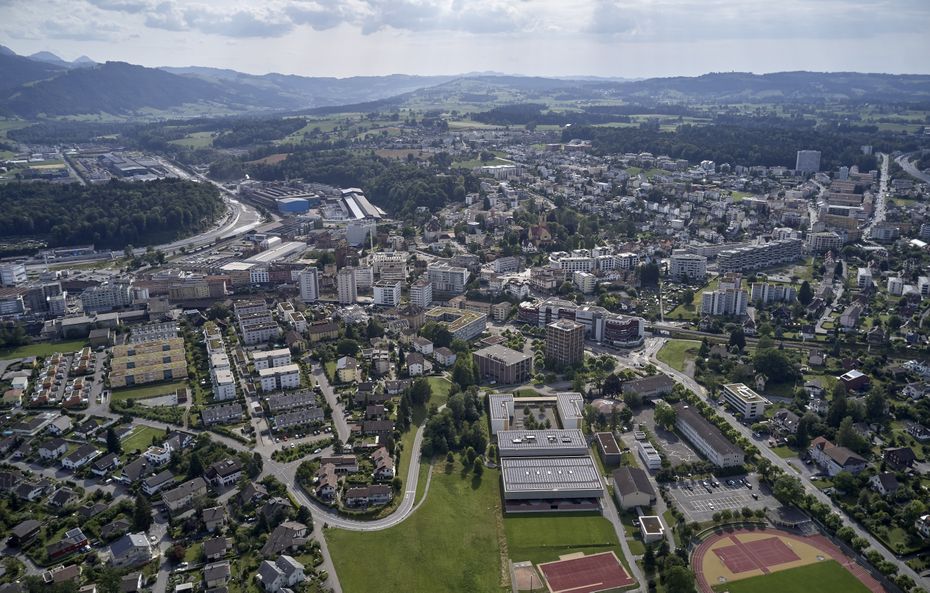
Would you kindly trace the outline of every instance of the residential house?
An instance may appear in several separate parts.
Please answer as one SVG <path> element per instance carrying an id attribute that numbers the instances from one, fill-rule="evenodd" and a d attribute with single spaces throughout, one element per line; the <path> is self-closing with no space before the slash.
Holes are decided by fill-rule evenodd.
<path id="1" fill-rule="evenodd" d="M 196 477 L 183 483 L 175 488 L 167 491 L 162 494 L 162 500 L 169 511 L 174 512 L 187 508 L 192 502 L 195 497 L 205 495 L 207 491 L 207 484 L 204 479 L 200 477 Z"/>
<path id="2" fill-rule="evenodd" d="M 142 481 L 142 491 L 149 496 L 151 496 L 168 487 L 174 483 L 175 477 L 171 471 L 167 469 Z"/>
<path id="3" fill-rule="evenodd" d="M 80 446 L 73 452 L 62 459 L 62 466 L 67 469 L 74 471 L 84 466 L 102 453 L 90 444 L 85 444 Z"/>
<path id="4" fill-rule="evenodd" d="M 119 518 L 102 526 L 100 530 L 101 538 L 106 541 L 109 541 L 126 533 L 132 525 L 126 518 Z"/>
<path id="5" fill-rule="evenodd" d="M 91 468 L 92 473 L 98 476 L 104 476 L 120 466 L 120 459 L 118 455 L 114 453 L 108 453 L 93 461 Z"/>
<path id="6" fill-rule="evenodd" d="M 897 471 L 903 471 L 912 467 L 917 458 L 913 450 L 909 447 L 895 447 L 893 448 L 886 448 L 883 453 L 883 459 L 889 467 Z"/>
<path id="7" fill-rule="evenodd" d="M 221 530 L 226 524 L 226 507 L 221 505 L 219 506 L 202 509 L 202 517 L 206 530 L 211 533 Z"/>
<path id="8" fill-rule="evenodd" d="M 68 448 L 68 444 L 64 439 L 58 438 L 54 438 L 44 442 L 40 445 L 38 450 L 40 458 L 45 459 L 56 459 L 64 455 Z"/>
<path id="9" fill-rule="evenodd" d="M 266 558 L 276 557 L 284 552 L 295 550 L 306 543 L 307 539 L 307 528 L 304 524 L 293 521 L 287 521 L 277 526 L 269 535 L 264 545 L 261 550 L 261 555 Z"/>
<path id="10" fill-rule="evenodd" d="M 436 362 L 442 366 L 447 367 L 453 366 L 457 358 L 457 354 L 447 347 L 440 347 L 433 350 L 433 357 Z"/>
<path id="11" fill-rule="evenodd" d="M 203 571 L 204 583 L 207 588 L 220 587 L 225 586 L 229 581 L 231 577 L 231 570 L 229 561 L 220 561 L 205 565 Z"/>
<path id="12" fill-rule="evenodd" d="M 386 447 L 379 447 L 372 455 L 372 460 L 375 467 L 373 477 L 377 480 L 390 480 L 394 478 L 395 474 L 395 468 L 394 461 L 392 456 Z"/>
<path id="13" fill-rule="evenodd" d="M 423 355 L 418 352 L 411 352 L 406 357 L 406 365 L 409 376 L 419 376 L 423 374 L 425 370 L 425 360 Z"/>
<path id="14" fill-rule="evenodd" d="M 141 456 L 124 465 L 117 479 L 121 482 L 127 485 L 133 484 L 146 477 L 154 470 L 154 466 L 146 459 Z"/>
<path id="15" fill-rule="evenodd" d="M 282 554 L 273 563 L 268 560 L 264 560 L 259 567 L 257 579 L 266 593 L 276 593 L 284 588 L 291 588 L 305 580 L 304 566 L 291 556 Z"/>
<path id="16" fill-rule="evenodd" d="M 844 470 L 856 475 L 867 467 L 867 462 L 846 447 L 835 445 L 823 437 L 818 437 L 811 442 L 810 451 L 812 459 L 832 477 Z"/>
<path id="17" fill-rule="evenodd" d="M 360 377 L 360 371 L 357 360 L 354 358 L 349 356 L 345 356 L 337 359 L 336 372 L 336 376 L 339 382 L 346 383 L 350 383 L 357 382 Z"/>
<path id="18" fill-rule="evenodd" d="M 47 545 L 46 550 L 47 556 L 51 561 L 55 561 L 65 557 L 88 545 L 89 541 L 80 528 L 75 528 L 66 532 L 62 539 L 57 542 Z"/>
<path id="19" fill-rule="evenodd" d="M 881 472 L 881 473 L 874 475 L 869 478 L 869 484 L 872 489 L 884 496 L 894 494 L 900 486 L 894 474 L 890 472 Z"/>
<path id="20" fill-rule="evenodd" d="M 210 465 L 205 472 L 206 479 L 215 487 L 226 487 L 237 483 L 241 477 L 243 468 L 241 462 L 236 458 L 227 458 Z"/>
<path id="21" fill-rule="evenodd" d="M 336 472 L 336 466 L 331 463 L 324 463 L 317 471 L 315 477 L 316 479 L 314 491 L 317 497 L 325 501 L 331 501 L 335 498 L 338 487 L 338 478 Z"/>
<path id="22" fill-rule="evenodd" d="M 115 567 L 121 568 L 138 566 L 149 562 L 152 558 L 152 547 L 144 533 L 131 533 L 123 536 L 112 543 L 109 548 L 110 554 L 110 564 Z"/>
<path id="23" fill-rule="evenodd" d="M 209 561 L 216 561 L 226 556 L 229 550 L 229 541 L 224 537 L 214 537 L 203 542 L 202 549 L 204 558 Z"/>
<path id="24" fill-rule="evenodd" d="M 69 488 L 65 487 L 60 487 L 49 497 L 48 506 L 57 510 L 78 502 L 79 498 L 78 494 Z"/>
<path id="25" fill-rule="evenodd" d="M 11 533 L 11 545 L 15 547 L 23 548 L 33 541 L 40 532 L 42 525 L 40 521 L 33 519 L 26 519 L 12 528 Z"/>
<path id="26" fill-rule="evenodd" d="M 348 488 L 342 499 L 347 507 L 366 507 L 386 504 L 392 500 L 393 496 L 393 492 L 391 486 L 387 485 L 372 485 L 368 486 Z"/>
<path id="27" fill-rule="evenodd" d="M 247 506 L 265 499 L 268 497 L 268 492 L 262 484 L 249 481 L 243 487 L 238 496 L 239 503 L 243 506 Z"/>
<path id="28" fill-rule="evenodd" d="M 915 520 L 915 529 L 920 537 L 926 540 L 930 539 L 930 514 L 922 515 L 922 516 Z"/>
<path id="29" fill-rule="evenodd" d="M 797 433 L 800 418 L 792 411 L 785 409 L 779 409 L 774 414 L 771 421 L 771 424 L 775 432 L 781 435 L 792 435 Z"/>

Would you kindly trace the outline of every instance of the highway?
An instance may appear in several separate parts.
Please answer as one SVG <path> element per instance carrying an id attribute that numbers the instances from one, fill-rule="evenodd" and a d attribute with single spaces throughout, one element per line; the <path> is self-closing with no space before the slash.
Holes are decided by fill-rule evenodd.
<path id="1" fill-rule="evenodd" d="M 910 159 L 910 157 L 917 153 L 907 153 L 896 158 L 896 162 L 910 175 L 926 183 L 930 183 L 930 174 L 919 169 L 918 169 Z"/>

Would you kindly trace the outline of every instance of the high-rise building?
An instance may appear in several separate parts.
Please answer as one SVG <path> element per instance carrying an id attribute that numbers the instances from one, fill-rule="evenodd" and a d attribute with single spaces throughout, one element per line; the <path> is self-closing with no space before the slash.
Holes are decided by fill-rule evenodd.
<path id="1" fill-rule="evenodd" d="M 300 296 L 302 301 L 307 303 L 316 302 L 319 298 L 319 272 L 317 268 L 313 267 L 309 267 L 299 272 L 299 278 Z"/>
<path id="2" fill-rule="evenodd" d="M 345 267 L 338 271 L 336 278 L 338 300 L 340 304 L 354 304 L 357 300 L 357 282 L 355 269 L 351 267 Z"/>
<path id="3" fill-rule="evenodd" d="M 689 253 L 681 252 L 671 254 L 669 265 L 669 274 L 673 280 L 679 281 L 687 279 L 689 281 L 703 281 L 706 276 L 706 269 L 707 259 L 705 256 Z"/>
<path id="4" fill-rule="evenodd" d="M 568 319 L 561 319 L 546 326 L 546 359 L 559 364 L 570 365 L 580 363 L 583 359 L 585 330 L 584 326 Z"/>
<path id="5" fill-rule="evenodd" d="M 418 306 L 424 309 L 428 308 L 432 302 L 433 298 L 432 291 L 432 284 L 427 278 L 421 278 L 411 285 L 409 295 L 411 304 Z"/>
<path id="6" fill-rule="evenodd" d="M 797 152 L 795 170 L 800 173 L 816 173 L 820 171 L 821 152 L 814 150 L 801 150 Z"/>
<path id="7" fill-rule="evenodd" d="M 380 280 L 374 284 L 373 290 L 374 298 L 374 304 L 380 306 L 395 307 L 400 304 L 401 292 L 401 281 L 396 281 Z"/>
<path id="8" fill-rule="evenodd" d="M 114 309 L 131 305 L 133 301 L 131 282 L 116 282 L 114 283 L 107 283 L 85 289 L 80 296 L 85 313 L 98 312 L 106 312 Z"/>

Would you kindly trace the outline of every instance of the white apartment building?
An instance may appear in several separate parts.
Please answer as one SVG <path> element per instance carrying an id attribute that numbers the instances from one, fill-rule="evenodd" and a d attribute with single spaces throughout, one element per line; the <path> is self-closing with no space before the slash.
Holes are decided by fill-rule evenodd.
<path id="1" fill-rule="evenodd" d="M 113 283 L 106 283 L 98 286 L 85 289 L 80 296 L 83 308 L 86 313 L 93 312 L 105 312 L 113 309 L 131 305 L 133 303 L 131 282 L 115 282 Z"/>
<path id="2" fill-rule="evenodd" d="M 590 294 L 595 291 L 597 283 L 597 278 L 591 273 L 580 271 L 575 271 L 573 274 L 573 282 L 583 294 Z"/>
<path id="3" fill-rule="evenodd" d="M 230 369 L 214 369 L 211 371 L 212 387 L 215 400 L 226 400 L 235 399 L 236 395 L 236 389 L 234 375 Z"/>
<path id="4" fill-rule="evenodd" d="M 394 307 L 400 305 L 401 293 L 401 281 L 396 281 L 380 280 L 374 284 L 374 304 L 379 306 Z"/>
<path id="5" fill-rule="evenodd" d="M 889 277 L 887 281 L 886 289 L 889 294 L 893 296 L 900 296 L 903 294 L 904 286 L 904 282 L 903 278 L 899 277 Z"/>
<path id="6" fill-rule="evenodd" d="M 292 364 L 290 349 L 284 348 L 279 349 L 264 351 L 256 351 L 251 353 L 255 369 L 260 370 L 285 366 Z"/>
<path id="7" fill-rule="evenodd" d="M 269 392 L 281 389 L 295 389 L 300 387 L 300 367 L 296 364 L 289 364 L 283 366 L 267 368 L 259 370 L 260 387 L 263 392 Z"/>
<path id="8" fill-rule="evenodd" d="M 470 277 L 468 268 L 453 266 L 446 262 L 435 262 L 428 265 L 427 270 L 427 277 L 432 285 L 433 293 L 460 294 L 464 293 Z"/>
<path id="9" fill-rule="evenodd" d="M 577 271 L 590 272 L 595 271 L 596 261 L 593 257 L 573 256 L 558 258 L 558 266 L 561 270 L 573 273 Z"/>
<path id="10" fill-rule="evenodd" d="M 432 288 L 432 284 L 428 279 L 422 278 L 412 284 L 410 288 L 409 296 L 411 304 L 418 306 L 425 309 L 429 307 L 433 299 Z"/>
<path id="11" fill-rule="evenodd" d="M 350 267 L 345 267 L 337 272 L 336 278 L 338 302 L 341 304 L 354 304 L 357 300 L 357 292 L 358 288 L 355 268 Z"/>
<path id="12" fill-rule="evenodd" d="M 918 276 L 918 291 L 922 297 L 926 297 L 930 296 L 930 277 L 924 276 Z"/>
<path id="13" fill-rule="evenodd" d="M 750 300 L 753 302 L 760 302 L 767 304 L 775 302 L 793 302 L 797 297 L 796 290 L 790 285 L 771 283 L 752 283 L 750 289 Z"/>
<path id="14" fill-rule="evenodd" d="M 720 289 L 713 291 L 706 291 L 702 293 L 701 306 L 701 311 L 702 315 L 730 315 L 741 316 L 746 315 L 749 295 L 746 290 L 729 288 L 727 289 Z"/>
<path id="15" fill-rule="evenodd" d="M 772 404 L 768 400 L 743 383 L 731 383 L 722 386 L 724 399 L 727 404 L 736 412 L 740 414 L 747 419 L 754 419 L 764 416 L 766 406 Z"/>
<path id="16" fill-rule="evenodd" d="M 872 274 L 870 268 L 859 267 L 857 271 L 857 287 L 860 289 L 864 289 L 872 286 Z"/>
<path id="17" fill-rule="evenodd" d="M 625 270 L 632 269 L 639 265 L 640 261 L 639 255 L 634 253 L 626 252 L 624 253 L 614 254 L 615 266 L 616 268 Z"/>
<path id="18" fill-rule="evenodd" d="M 718 255 L 718 267 L 721 272 L 738 272 L 754 270 L 773 266 L 793 261 L 801 257 L 801 250 L 802 242 L 798 239 L 785 239 L 772 241 L 766 243 L 756 244 L 721 251 Z"/>
<path id="19" fill-rule="evenodd" d="M 706 271 L 707 259 L 705 256 L 689 253 L 682 252 L 678 253 L 673 253 L 669 261 L 669 274 L 673 280 L 680 281 L 684 279 L 691 281 L 703 281 L 706 277 Z"/>
<path id="20" fill-rule="evenodd" d="M 320 291 L 319 288 L 319 270 L 313 266 L 300 271 L 298 276 L 300 293 L 300 297 L 303 302 L 308 303 L 316 302 L 319 298 Z"/>

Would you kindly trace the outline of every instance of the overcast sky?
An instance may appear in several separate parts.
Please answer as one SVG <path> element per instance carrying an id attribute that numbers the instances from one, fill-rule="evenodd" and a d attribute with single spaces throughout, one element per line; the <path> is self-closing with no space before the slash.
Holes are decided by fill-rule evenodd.
<path id="1" fill-rule="evenodd" d="M 377 75 L 393 73 L 444 74 L 487 71 L 535 75 L 584 75 L 636 77 L 700 74 L 713 71 L 845 70 L 900 73 L 930 73 L 930 0 L 253 0 L 197 0 L 0 0 L 0 43 L 23 55 L 47 49 L 70 61 L 84 54 L 97 61 L 118 60 L 150 66 L 213 66 L 255 73 L 277 72 L 321 76 Z"/>

